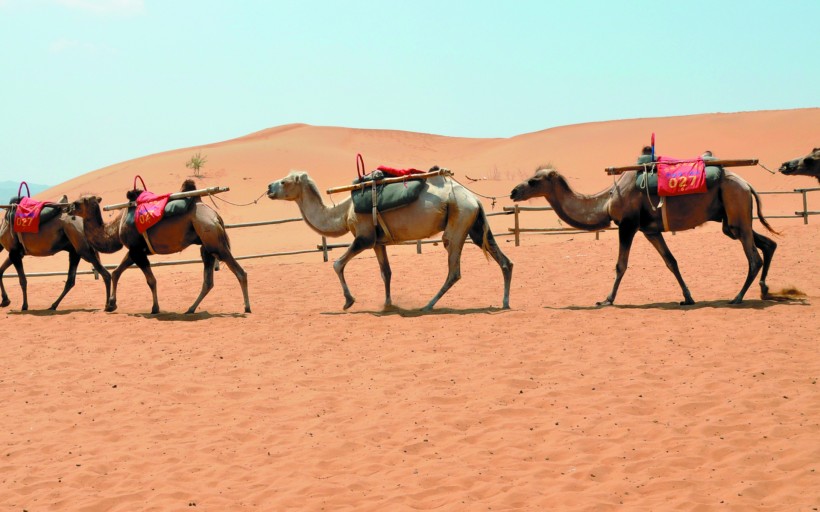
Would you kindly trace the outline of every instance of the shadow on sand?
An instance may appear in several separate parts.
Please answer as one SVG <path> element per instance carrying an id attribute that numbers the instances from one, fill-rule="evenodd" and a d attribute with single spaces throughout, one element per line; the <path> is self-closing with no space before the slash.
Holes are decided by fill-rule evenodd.
<path id="1" fill-rule="evenodd" d="M 9 310 L 6 314 L 13 315 L 22 315 L 38 317 L 43 317 L 60 316 L 75 313 L 91 313 L 101 311 L 101 309 L 83 309 L 80 308 L 76 309 L 72 309 L 52 310 L 48 309 L 40 310 L 29 310 L 25 311 L 17 310 Z"/>
<path id="2" fill-rule="evenodd" d="M 161 312 L 157 314 L 145 313 L 125 313 L 131 317 L 136 317 L 159 321 L 188 322 L 202 321 L 214 318 L 245 318 L 250 314 L 242 313 L 220 313 L 198 312 L 190 314 L 180 313 Z"/>
<path id="3" fill-rule="evenodd" d="M 556 310 L 582 311 L 593 310 L 601 310 L 609 308 L 628 310 L 647 310 L 651 309 L 670 310 L 678 310 L 689 311 L 708 308 L 713 309 L 741 309 L 762 310 L 779 305 L 787 305 L 810 306 L 809 299 L 805 299 L 772 300 L 750 299 L 745 300 L 740 304 L 730 304 L 728 300 L 718 300 L 697 302 L 692 305 L 682 305 L 677 302 L 672 302 L 641 304 L 630 304 L 622 305 L 616 304 L 609 306 L 600 306 L 596 305 L 586 306 L 545 307 L 545 309 Z"/>
<path id="4" fill-rule="evenodd" d="M 443 308 L 436 308 L 430 311 L 423 311 L 420 309 L 405 309 L 397 306 L 393 306 L 377 311 L 368 310 L 360 311 L 348 311 L 326 312 L 320 314 L 333 316 L 338 315 L 359 315 L 364 314 L 379 317 L 393 316 L 410 317 L 416 317 L 442 315 L 459 315 L 484 314 L 495 314 L 507 312 L 512 310 L 498 307 L 470 308 L 465 309 Z"/>

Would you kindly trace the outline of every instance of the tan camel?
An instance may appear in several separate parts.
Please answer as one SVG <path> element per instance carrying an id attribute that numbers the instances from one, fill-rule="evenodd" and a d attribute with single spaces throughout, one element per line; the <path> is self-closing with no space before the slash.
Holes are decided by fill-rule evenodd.
<path id="1" fill-rule="evenodd" d="M 38 233 L 14 233 L 11 225 L 3 214 L 0 223 L 0 252 L 4 248 L 10 253 L 0 267 L 0 307 L 8 306 L 10 301 L 3 284 L 3 274 L 9 266 L 14 265 L 17 272 L 23 296 L 22 310 L 28 310 L 27 291 L 27 282 L 22 261 L 25 255 L 44 257 L 49 256 L 65 250 L 69 255 L 69 267 L 63 291 L 49 309 L 56 310 L 62 300 L 75 284 L 77 267 L 81 258 L 90 263 L 103 279 L 106 291 L 106 305 L 109 299 L 111 288 L 111 276 L 101 263 L 98 252 L 87 242 L 82 223 L 65 213 L 60 215 L 41 224 Z M 59 203 L 66 203 L 68 199 L 64 196 Z"/>
<path id="2" fill-rule="evenodd" d="M 344 270 L 347 263 L 364 250 L 372 248 L 376 254 L 385 288 L 385 309 L 392 305 L 390 290 L 391 271 L 385 246 L 407 241 L 423 239 L 443 231 L 443 241 L 448 253 L 449 272 L 443 286 L 422 310 L 430 311 L 437 302 L 460 278 L 460 257 L 467 235 L 499 264 L 504 278 L 503 309 L 509 309 L 509 293 L 513 264 L 500 250 L 491 232 L 481 203 L 466 189 L 451 179 L 439 176 L 428 179 L 418 200 L 406 206 L 381 213 L 392 237 L 388 240 L 381 227 L 374 228 L 372 214 L 355 214 L 350 196 L 336 206 L 326 206 L 314 181 L 304 172 L 291 172 L 287 177 L 269 184 L 268 195 L 270 199 L 296 201 L 307 224 L 315 231 L 325 236 L 338 237 L 350 232 L 354 235 L 354 240 L 344 254 L 334 262 L 334 268 L 341 283 L 345 298 L 344 310 L 350 308 L 355 301 L 345 281 Z"/>
<path id="3" fill-rule="evenodd" d="M 820 182 L 820 148 L 814 148 L 810 154 L 804 157 L 791 160 L 783 163 L 778 171 L 785 175 L 802 175 L 814 177 Z"/>
<path id="4" fill-rule="evenodd" d="M 561 174 L 551 169 L 539 169 L 531 178 L 515 187 L 510 198 L 516 202 L 544 196 L 561 219 L 578 229 L 599 230 L 608 227 L 612 221 L 619 227 L 619 252 L 614 285 L 608 297 L 597 305 L 611 305 L 614 301 L 621 280 L 627 268 L 628 258 L 634 236 L 639 229 L 660 254 L 669 269 L 675 276 L 683 292 L 684 300 L 681 305 L 695 304 L 679 271 L 677 263 L 661 235 L 664 228 L 660 209 L 654 209 L 659 197 L 648 198 L 646 192 L 636 186 L 637 172 L 625 172 L 613 186 L 594 195 L 582 195 L 574 192 Z M 769 298 L 768 286 L 764 282 L 777 245 L 774 241 L 752 230 L 752 197 L 756 200 L 760 221 L 770 232 L 775 232 L 764 218 L 760 208 L 760 199 L 752 187 L 742 177 L 726 171 L 724 176 L 718 184 L 703 194 L 694 194 L 665 198 L 669 231 L 680 231 L 696 227 L 708 221 L 722 222 L 724 234 L 741 242 L 749 264 L 747 278 L 741 290 L 731 303 L 740 303 L 753 280 L 762 267 L 760 283 L 762 298 Z M 763 252 L 763 264 L 755 247 Z"/>
<path id="5" fill-rule="evenodd" d="M 84 196 L 72 204 L 72 211 L 82 219 L 87 239 L 97 250 L 107 253 L 114 252 L 125 246 L 128 251 L 120 264 L 112 273 L 112 290 L 106 311 L 114 311 L 117 307 L 116 293 L 118 281 L 122 273 L 134 263 L 143 271 L 153 296 L 152 314 L 157 314 L 159 310 L 156 283 L 148 258 L 149 254 L 171 254 L 179 252 L 191 245 L 199 245 L 204 268 L 204 278 L 200 294 L 186 313 L 193 313 L 204 298 L 213 287 L 213 276 L 216 259 L 222 260 L 238 278 L 243 294 L 246 314 L 251 312 L 248 294 L 247 274 L 232 255 L 229 240 L 222 220 L 216 212 L 196 198 L 185 213 L 165 218 L 146 231 L 153 253 L 149 248 L 143 235 L 138 233 L 133 222 L 123 222 L 124 210 L 108 224 L 103 222 L 100 206 L 101 197 Z M 192 180 L 186 180 L 181 191 L 195 190 L 195 185 Z M 141 191 L 129 191 L 128 200 L 134 200 Z"/>

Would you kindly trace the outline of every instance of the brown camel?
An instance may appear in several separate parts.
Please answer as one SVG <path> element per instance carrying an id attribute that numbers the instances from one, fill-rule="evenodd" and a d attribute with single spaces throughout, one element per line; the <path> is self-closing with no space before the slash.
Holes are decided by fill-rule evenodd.
<path id="1" fill-rule="evenodd" d="M 157 314 L 159 310 L 156 283 L 148 258 L 148 254 L 171 254 L 179 252 L 192 244 L 201 245 L 200 251 L 204 267 L 204 277 L 201 293 L 186 313 L 193 313 L 204 298 L 213 287 L 213 276 L 216 259 L 223 261 L 237 277 L 243 293 L 246 313 L 251 313 L 247 285 L 247 274 L 232 255 L 228 236 L 221 218 L 213 209 L 201 202 L 199 197 L 193 199 L 192 204 L 184 213 L 165 218 L 144 233 L 150 242 L 150 249 L 145 237 L 138 232 L 133 222 L 123 222 L 124 210 L 108 224 L 103 222 L 100 206 L 101 197 L 84 196 L 72 204 L 72 212 L 82 218 L 87 239 L 97 250 L 107 253 L 114 252 L 125 246 L 128 252 L 112 274 L 113 288 L 105 311 L 114 311 L 117 307 L 116 293 L 118 281 L 122 273 L 134 263 L 143 271 L 153 296 L 152 314 Z M 193 180 L 185 180 L 181 191 L 187 191 L 196 189 Z M 129 200 L 134 200 L 142 191 L 134 190 L 128 193 Z"/>
<path id="2" fill-rule="evenodd" d="M 804 157 L 791 160 L 783 163 L 779 169 L 780 172 L 785 175 L 802 175 L 814 177 L 820 182 L 820 148 L 814 148 L 810 154 Z"/>
<path id="3" fill-rule="evenodd" d="M 14 233 L 11 225 L 3 214 L 0 223 L 0 252 L 4 248 L 10 253 L 0 267 L 0 307 L 8 306 L 10 301 L 3 284 L 3 272 L 13 264 L 17 272 L 23 296 L 22 310 L 28 310 L 27 291 L 27 279 L 24 272 L 23 261 L 24 256 L 50 256 L 65 250 L 69 255 L 69 267 L 67 277 L 63 291 L 49 309 L 56 310 L 62 300 L 75 284 L 77 267 L 81 258 L 89 262 L 102 277 L 106 288 L 106 304 L 109 299 L 111 288 L 111 276 L 101 263 L 98 252 L 87 242 L 82 223 L 63 212 L 60 215 L 40 224 L 38 233 Z M 68 199 L 64 196 L 59 203 L 66 203 Z"/>
<path id="4" fill-rule="evenodd" d="M 655 209 L 659 197 L 652 195 L 651 199 L 636 184 L 637 172 L 625 172 L 612 187 L 593 195 L 582 195 L 573 191 L 563 176 L 553 169 L 539 169 L 531 178 L 515 187 L 510 198 L 517 202 L 543 195 L 561 219 L 578 229 L 599 230 L 608 227 L 612 221 L 619 227 L 619 252 L 614 285 L 608 297 L 597 305 L 613 305 L 621 279 L 627 268 L 629 253 L 634 236 L 639 229 L 660 254 L 669 269 L 675 276 L 683 292 L 684 300 L 681 305 L 695 304 L 680 274 L 677 263 L 661 235 L 664 230 L 661 208 Z M 752 197 L 756 202 L 761 223 L 771 232 L 775 232 L 764 218 L 760 208 L 760 198 L 751 186 L 736 174 L 725 172 L 723 178 L 705 193 L 664 198 L 669 231 L 680 231 L 696 227 L 708 221 L 722 222 L 724 234 L 741 242 L 749 264 L 747 278 L 741 290 L 731 303 L 740 303 L 753 280 L 762 267 L 760 283 L 762 298 L 770 298 L 765 281 L 773 254 L 777 246 L 776 242 L 752 230 Z M 763 252 L 763 263 L 755 247 Z"/>
<path id="5" fill-rule="evenodd" d="M 374 228 L 372 214 L 355 214 L 351 197 L 332 207 L 326 206 L 315 183 L 305 172 L 291 172 L 287 177 L 269 184 L 268 195 L 270 199 L 296 201 L 306 222 L 312 229 L 325 236 L 338 237 L 350 232 L 354 235 L 354 240 L 343 255 L 334 262 L 334 268 L 340 280 L 345 298 L 344 309 L 348 309 L 355 301 L 345 281 L 344 270 L 347 263 L 358 254 L 367 249 L 373 249 L 378 260 L 385 289 L 385 309 L 392 305 L 390 291 L 391 271 L 385 246 L 412 240 L 424 239 L 443 231 L 443 241 L 448 253 L 449 272 L 443 286 L 422 310 L 429 311 L 460 277 L 460 257 L 467 235 L 500 265 L 504 279 L 503 309 L 509 309 L 509 293 L 513 264 L 500 250 L 491 232 L 481 203 L 466 189 L 449 178 L 439 176 L 427 179 L 419 199 L 409 205 L 381 213 L 392 237 L 388 238 L 381 227 Z"/>

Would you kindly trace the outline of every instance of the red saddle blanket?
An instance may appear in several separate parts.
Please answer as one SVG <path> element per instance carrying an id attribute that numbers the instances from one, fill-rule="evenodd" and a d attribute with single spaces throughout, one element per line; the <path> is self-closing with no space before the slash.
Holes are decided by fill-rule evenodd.
<path id="1" fill-rule="evenodd" d="M 36 233 L 39 231 L 40 217 L 43 207 L 48 203 L 34 200 L 28 197 L 22 197 L 19 202 L 15 210 L 13 227 L 15 232 L 24 233 Z"/>
<path id="2" fill-rule="evenodd" d="M 161 220 L 164 214 L 164 210 L 169 198 L 170 194 L 157 195 L 151 192 L 146 190 L 139 195 L 136 201 L 137 204 L 135 216 L 135 224 L 138 232 L 141 234 Z"/>
<path id="3" fill-rule="evenodd" d="M 380 166 L 376 169 L 389 175 L 399 177 L 408 175 L 413 174 L 419 174 L 425 172 L 420 170 L 412 168 L 404 169 L 398 169 L 386 166 Z"/>
<path id="4" fill-rule="evenodd" d="M 658 157 L 658 196 L 672 196 L 699 193 L 703 193 L 707 191 L 705 165 L 702 158 L 683 160 L 679 160 L 666 157 Z"/>

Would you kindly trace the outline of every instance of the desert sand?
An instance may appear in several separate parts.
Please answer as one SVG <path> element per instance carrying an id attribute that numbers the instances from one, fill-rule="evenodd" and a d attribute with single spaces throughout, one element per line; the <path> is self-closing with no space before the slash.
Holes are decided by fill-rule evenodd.
<path id="1" fill-rule="evenodd" d="M 498 237 L 502 250 L 515 262 L 509 310 L 501 310 L 502 272 L 473 245 L 464 250 L 461 279 L 429 314 L 417 312 L 442 285 L 448 268 L 442 245 L 390 248 L 395 309 L 383 311 L 383 285 L 371 251 L 349 263 L 346 276 L 357 301 L 348 312 L 332 266 L 317 253 L 243 260 L 250 279 L 251 314 L 242 313 L 242 294 L 234 276 L 224 268 L 216 274 L 216 286 L 195 315 L 182 315 L 200 291 L 201 265 L 156 267 L 161 314 L 150 316 L 150 293 L 139 270 L 128 270 L 120 282 L 118 311 L 103 313 L 103 283 L 83 274 L 56 312 L 45 310 L 62 289 L 64 276 L 29 278 L 29 312 L 19 312 L 20 293 L 16 278 L 4 279 L 13 304 L 0 312 L 5 351 L 0 367 L 0 506 L 5 510 L 488 510 L 817 510 L 820 506 L 820 359 L 816 353 L 820 332 L 820 217 L 801 219 L 771 219 L 779 246 L 767 281 L 773 289 L 797 287 L 806 296 L 786 302 L 762 301 L 755 283 L 741 306 L 728 305 L 747 273 L 741 244 L 724 236 L 716 224 L 665 236 L 697 304 L 680 308 L 681 293 L 674 278 L 645 238 L 637 236 L 615 307 L 594 307 L 612 288 L 618 234 L 525 235 L 516 247 L 511 236 Z M 623 121 L 563 127 L 506 139 L 463 139 L 402 132 L 291 125 L 221 143 L 152 155 L 89 173 L 41 194 L 41 198 L 90 192 L 102 195 L 106 204 L 120 202 L 137 173 L 154 192 L 174 191 L 190 172 L 183 164 L 197 150 L 209 157 L 199 184 L 231 186 L 224 199 L 240 204 L 259 198 L 268 183 L 295 168 L 309 171 L 322 188 L 349 183 L 355 176 L 355 153 L 362 152 L 369 166 L 448 166 L 464 184 L 482 194 L 505 196 L 540 163 L 552 162 L 580 192 L 596 192 L 612 182 L 603 167 L 630 163 L 654 130 L 661 154 L 691 157 L 707 149 L 725 158 L 758 158 L 770 169 L 815 147 L 820 108 Z M 235 254 L 244 255 L 315 247 L 320 238 L 301 222 L 229 231 Z M 296 205 L 262 198 L 255 204 L 239 207 L 215 200 L 227 224 L 299 216 Z M 737 170 L 761 192 L 817 186 L 816 180 L 772 175 L 759 167 Z M 764 195 L 764 214 L 776 217 L 802 208 L 800 195 Z M 28 272 L 65 269 L 64 255 L 24 259 Z M 559 225 L 551 211 L 528 214 L 526 224 L 550 228 Z M 513 219 L 503 216 L 491 218 L 494 232 L 506 232 Z M 196 248 L 155 261 L 199 257 Z M 820 191 L 809 195 L 809 209 L 820 209 Z M 512 202 L 483 200 L 489 212 Z M 123 253 L 105 256 L 105 263 L 117 263 Z"/>

